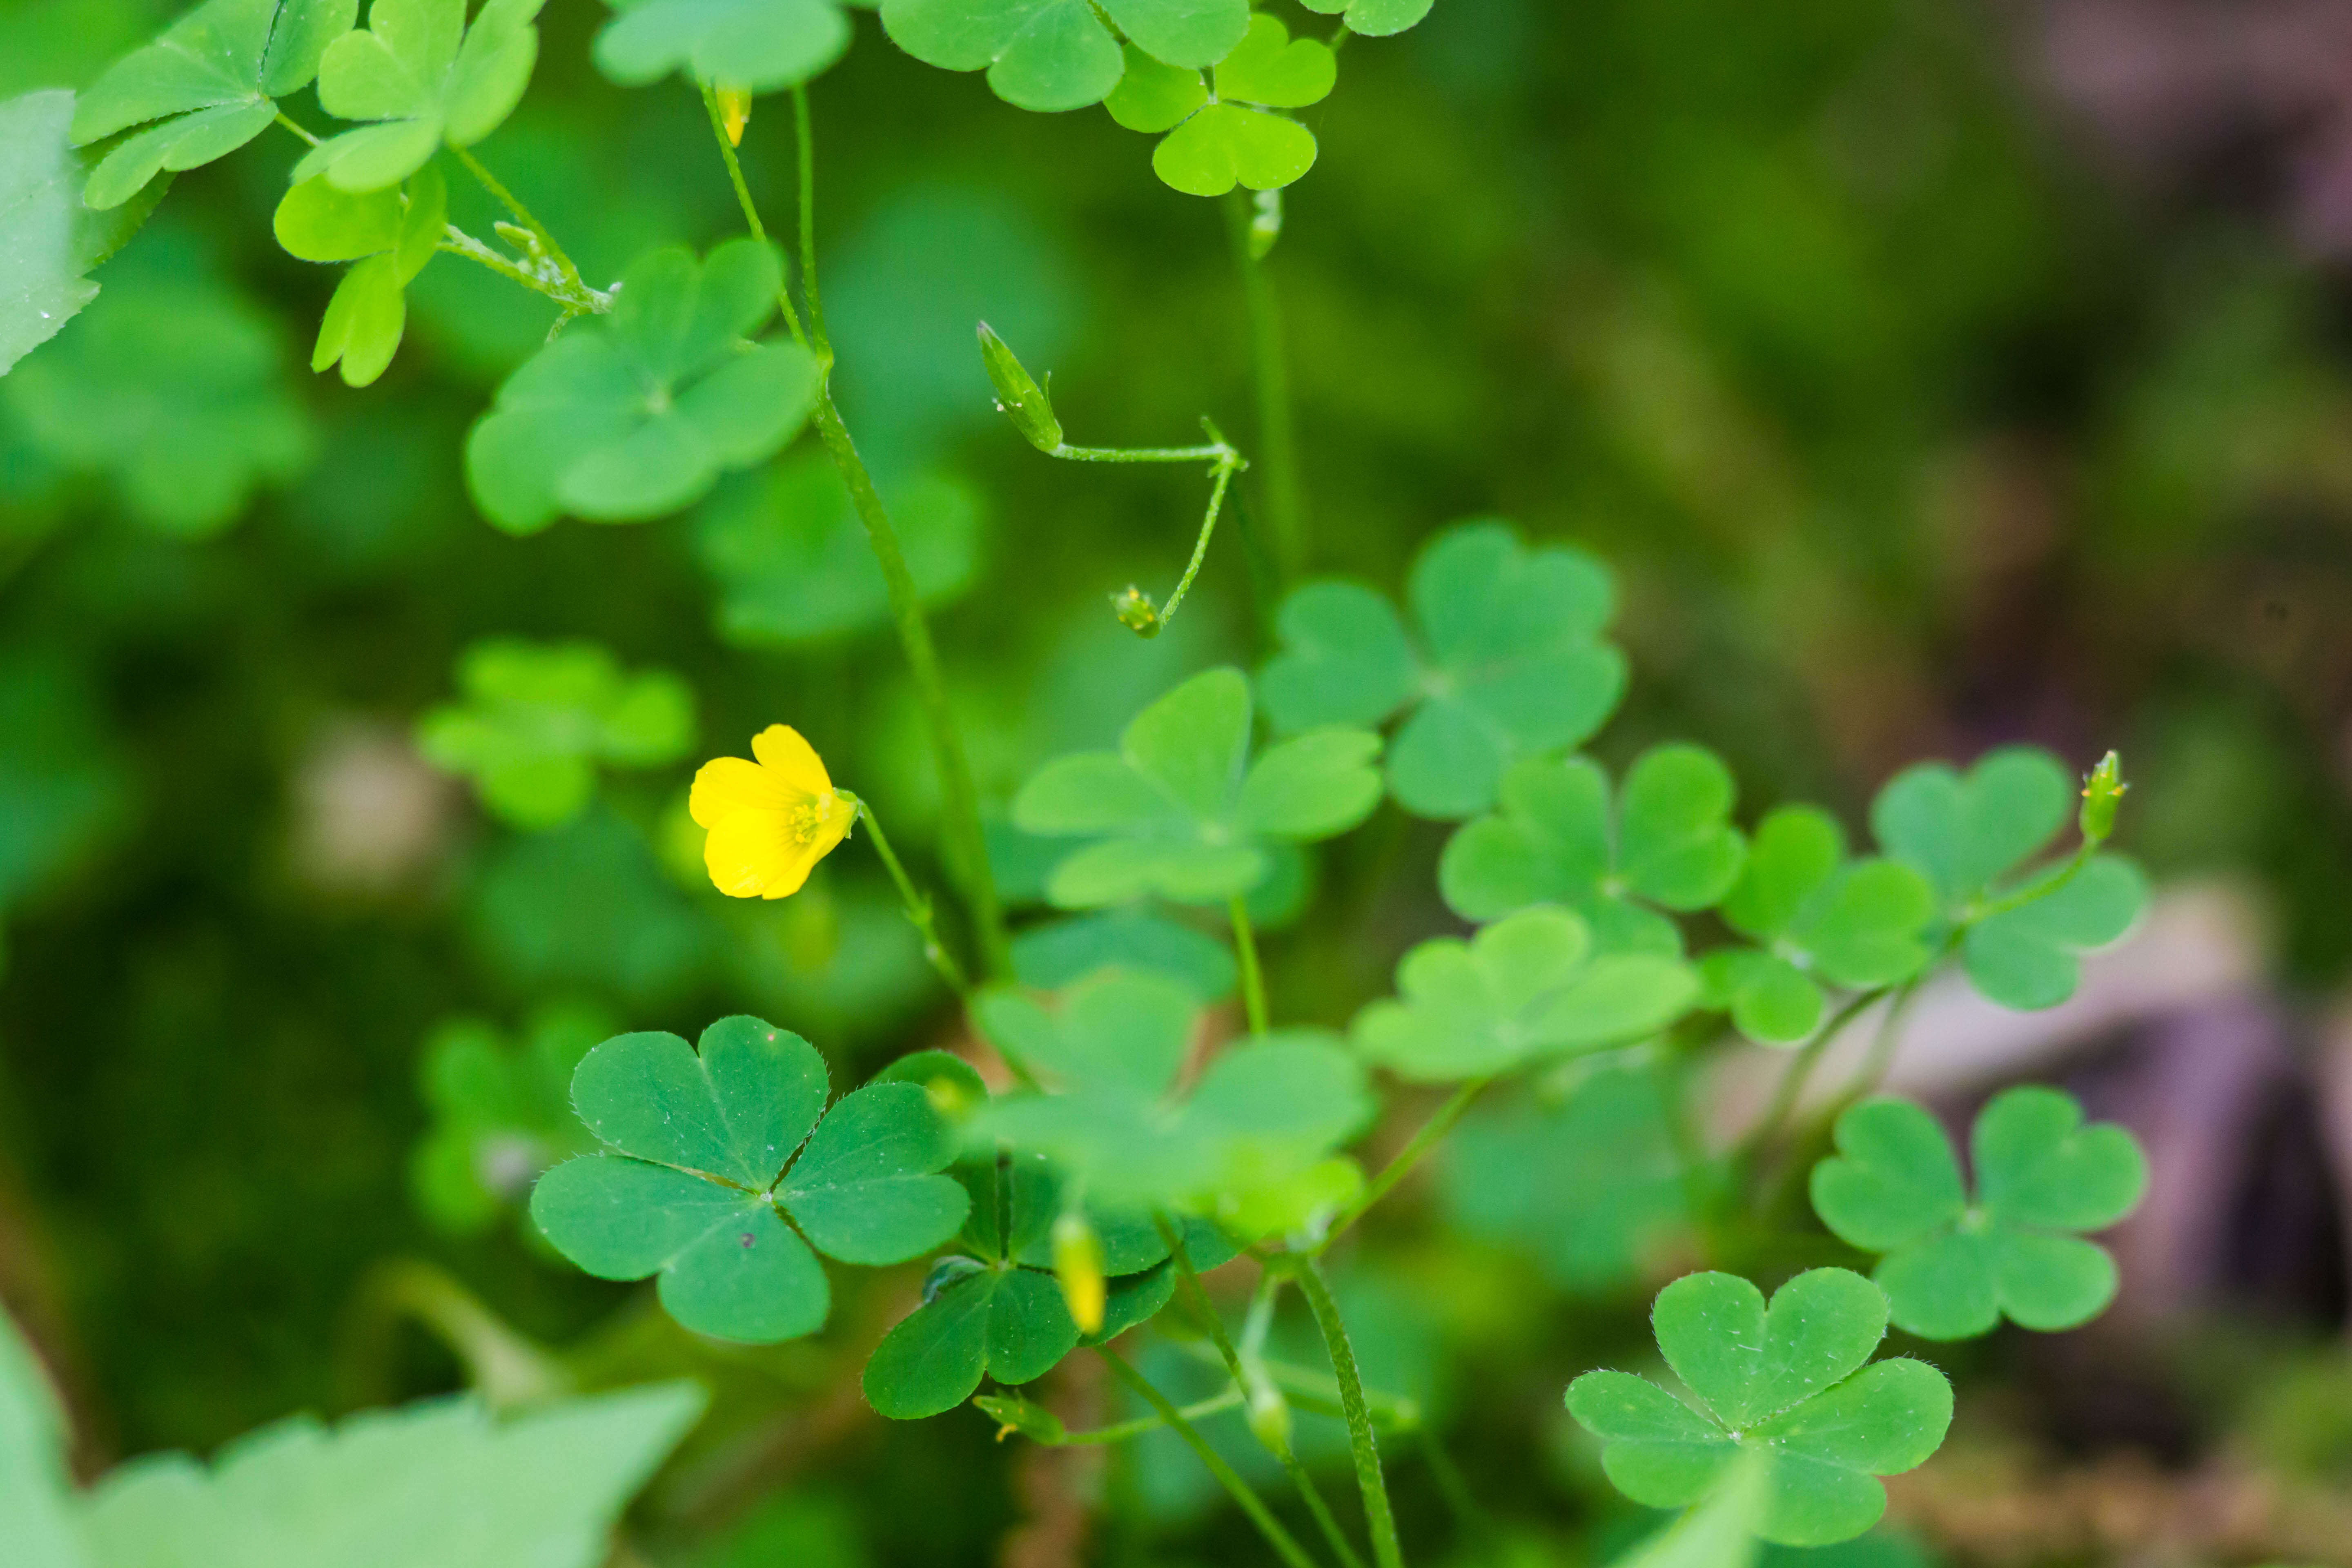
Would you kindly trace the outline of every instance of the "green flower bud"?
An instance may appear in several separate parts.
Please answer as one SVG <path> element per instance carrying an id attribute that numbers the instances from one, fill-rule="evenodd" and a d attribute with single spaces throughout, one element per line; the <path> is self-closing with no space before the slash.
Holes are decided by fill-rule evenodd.
<path id="1" fill-rule="evenodd" d="M 977 327 L 984 365 L 997 394 L 1000 408 L 1007 414 L 1022 435 L 1042 452 L 1053 453 L 1064 445 L 1063 432 L 1053 411 L 1047 393 L 1031 377 L 1007 345 L 984 321 Z"/>
<path id="2" fill-rule="evenodd" d="M 1130 630 L 1146 638 L 1156 637 L 1161 628 L 1161 618 L 1150 597 L 1137 587 L 1131 585 L 1121 593 L 1113 596 L 1114 614 L 1120 623 Z"/>
<path id="3" fill-rule="evenodd" d="M 1281 1392 L 1269 1382 L 1254 1378 L 1245 1401 L 1245 1417 L 1251 1431 L 1260 1444 L 1278 1458 L 1287 1458 L 1292 1450 L 1292 1411 Z"/>
<path id="4" fill-rule="evenodd" d="M 2121 797 L 2129 786 L 2121 779 L 2119 754 L 2111 750 L 2085 778 L 2079 816 L 2080 835 L 2089 844 L 2104 843 L 2113 832 Z"/>

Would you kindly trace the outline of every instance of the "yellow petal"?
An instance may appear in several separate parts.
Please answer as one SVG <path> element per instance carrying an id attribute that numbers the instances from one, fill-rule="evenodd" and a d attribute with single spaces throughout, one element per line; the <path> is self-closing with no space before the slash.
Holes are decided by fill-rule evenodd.
<path id="1" fill-rule="evenodd" d="M 803 736 L 788 726 L 773 724 L 754 738 L 751 746 L 760 764 L 780 776 L 787 784 L 812 796 L 824 796 L 833 789 L 829 777 L 821 759 Z"/>
<path id="2" fill-rule="evenodd" d="M 768 890 L 789 878 L 793 890 L 806 879 L 808 860 L 793 872 L 793 863 L 805 858 L 807 847 L 794 837 L 788 811 L 753 809 L 730 811 L 711 828 L 705 846 L 704 862 L 715 886 L 728 896 L 740 898 L 783 896 Z"/>
<path id="3" fill-rule="evenodd" d="M 774 773 L 740 757 L 720 757 L 704 764 L 696 776 L 689 795 L 688 812 L 698 826 L 715 829 L 727 816 L 740 811 L 782 811 L 801 803 L 807 797 Z"/>
<path id="4" fill-rule="evenodd" d="M 829 795 L 819 800 L 821 815 L 814 835 L 806 842 L 790 845 L 782 872 L 769 882 L 761 896 L 771 900 L 787 897 L 799 890 L 816 864 L 842 842 L 855 820 L 855 809 L 837 796 Z"/>

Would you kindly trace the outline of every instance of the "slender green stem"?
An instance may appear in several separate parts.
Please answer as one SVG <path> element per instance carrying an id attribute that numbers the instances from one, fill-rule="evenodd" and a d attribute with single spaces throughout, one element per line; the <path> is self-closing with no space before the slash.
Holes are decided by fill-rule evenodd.
<path id="1" fill-rule="evenodd" d="M 275 116 L 276 122 L 289 131 L 313 148 L 320 146 L 322 139 L 292 119 L 280 110 Z"/>
<path id="2" fill-rule="evenodd" d="M 1253 1363 L 1297 1407 L 1337 1418 L 1345 1418 L 1336 1383 L 1328 1373 L 1275 1358 L 1256 1357 Z M 1418 1430 L 1423 1420 L 1419 1402 L 1410 1397 L 1367 1387 L 1364 1393 L 1375 1426 L 1381 1430 L 1410 1433 Z M 1189 1342 L 1181 1348 L 1206 1365 L 1220 1361 L 1213 1349 Z M 1277 1266 L 1286 1269 L 1293 1254 L 1275 1255 Z"/>
<path id="3" fill-rule="evenodd" d="M 813 132 L 807 90 L 804 84 L 793 88 L 798 180 L 799 235 L 803 289 L 807 304 L 810 333 L 821 355 L 829 360 L 832 353 L 818 287 L 815 250 L 814 174 Z"/>
<path id="4" fill-rule="evenodd" d="M 1738 1152 L 1743 1156 L 1755 1154 L 1779 1134 L 1797 1105 L 1818 1063 L 1831 1044 L 1857 1016 L 1887 994 L 1888 987 L 1879 987 L 1856 994 L 1826 1020 L 1797 1052 L 1783 1070 L 1768 1108 L 1740 1142 Z"/>
<path id="5" fill-rule="evenodd" d="M 1211 461 L 1222 464 L 1237 460 L 1240 454 L 1221 440 L 1213 444 L 1181 447 L 1089 447 L 1062 444 L 1045 454 L 1052 458 L 1074 461 L 1122 464 L 1161 463 Z"/>
<path id="6" fill-rule="evenodd" d="M 1097 1346 L 1097 1352 L 1123 1382 L 1157 1412 L 1162 1421 L 1186 1442 L 1289 1568 L 1319 1568 L 1316 1562 L 1265 1506 L 1247 1482 L 1212 1447 L 1179 1408 L 1108 1346 Z"/>
<path id="7" fill-rule="evenodd" d="M 565 282 L 580 292 L 589 291 L 575 266 L 550 232 L 466 147 L 452 147 L 455 156 L 497 201 L 506 207 L 516 222 L 530 234 Z"/>
<path id="8" fill-rule="evenodd" d="M 1970 906 L 1963 911 L 1959 922 L 1962 926 L 1972 925 L 2002 913 L 2034 903 L 2052 895 L 2074 880 L 2099 852 L 2101 841 L 2085 839 L 2060 871 L 2019 887 L 2002 897 Z"/>
<path id="9" fill-rule="evenodd" d="M 1402 1554 L 1372 1424 L 1356 1358 L 1336 1305 L 1312 1257 L 1300 1255 L 1293 1262 L 1293 1272 L 1323 1336 L 1338 1384 L 1375 1561 L 1381 1568 L 1402 1568 Z"/>
<path id="10" fill-rule="evenodd" d="M 871 842 L 900 893 L 908 918 L 922 937 L 926 959 L 959 995 L 969 996 L 971 983 L 938 932 L 931 900 L 918 889 L 893 849 L 869 802 L 843 790 L 838 793 L 850 801 L 868 830 Z"/>
<path id="11" fill-rule="evenodd" d="M 1307 1257 L 1321 1256 L 1338 1237 L 1399 1184 L 1441 1142 L 1493 1079 L 1489 1076 L 1469 1079 L 1462 1084 L 1350 1203 L 1340 1209 L 1323 1238 L 1309 1250 Z"/>
<path id="12" fill-rule="evenodd" d="M 1060 1438 L 1052 1440 L 1034 1436 L 1030 1439 L 1049 1447 L 1110 1446 L 1170 1426 L 1166 1420 L 1156 1415 L 1094 1429 L 1065 1433 Z M 1239 1388 L 1229 1388 L 1216 1395 L 1180 1408 L 1179 1415 L 1188 1421 L 1195 1421 L 1234 1408 L 1242 1403 L 1243 1395 Z"/>
<path id="13" fill-rule="evenodd" d="M 1255 254 L 1251 239 L 1252 210 L 1248 198 L 1238 189 L 1226 197 L 1229 237 L 1243 290 L 1250 340 L 1253 382 L 1259 425 L 1257 448 L 1262 463 L 1262 494 L 1278 574 L 1286 585 L 1300 574 L 1307 555 L 1304 499 L 1298 471 L 1290 389 L 1278 308 L 1262 257 Z"/>
<path id="14" fill-rule="evenodd" d="M 1235 462 L 1221 462 L 1216 468 L 1205 515 L 1186 568 L 1167 603 L 1157 612 L 1156 629 L 1163 629 L 1173 618 L 1201 571 L 1219 519 L 1232 477 L 1239 465 Z"/>
<path id="15" fill-rule="evenodd" d="M 1261 965 L 1244 897 L 1235 896 L 1229 900 L 1229 911 L 1235 942 L 1240 983 L 1249 1030 L 1255 1037 L 1269 1032 L 1269 1017 Z"/>
<path id="16" fill-rule="evenodd" d="M 1467 1482 L 1434 1432 L 1423 1426 L 1415 1434 L 1423 1458 L 1441 1494 L 1465 1530 L 1475 1535 L 1492 1534 L 1495 1521 L 1471 1493 Z"/>
<path id="17" fill-rule="evenodd" d="M 751 235 L 763 245 L 769 237 L 748 186 L 733 141 L 729 137 L 715 86 L 705 83 L 703 96 L 714 137 Z M 787 285 L 780 284 L 776 296 L 781 312 L 793 341 L 804 348 L 810 345 Z"/>
<path id="18" fill-rule="evenodd" d="M 820 390 L 814 416 L 822 441 L 845 484 L 885 579 L 890 608 L 916 686 L 940 782 L 948 860 L 971 912 L 987 972 L 1000 976 L 1011 973 L 1010 951 L 1001 907 L 988 861 L 974 784 L 928 625 L 909 568 L 881 499 L 826 386 Z"/>
<path id="19" fill-rule="evenodd" d="M 612 307 L 611 295 L 582 285 L 575 289 L 520 265 L 478 238 L 452 226 L 446 226 L 436 249 L 465 258 L 557 303 L 569 317 L 608 312 Z"/>

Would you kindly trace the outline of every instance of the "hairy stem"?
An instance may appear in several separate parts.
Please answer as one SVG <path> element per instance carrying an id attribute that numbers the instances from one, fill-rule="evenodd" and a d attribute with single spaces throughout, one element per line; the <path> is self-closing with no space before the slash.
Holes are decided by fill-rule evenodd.
<path id="1" fill-rule="evenodd" d="M 1402 1554 L 1372 1424 L 1354 1352 L 1335 1303 L 1312 1257 L 1301 1255 L 1293 1263 L 1293 1272 L 1322 1333 L 1337 1380 L 1375 1559 L 1380 1568 L 1402 1568 Z"/>
<path id="2" fill-rule="evenodd" d="M 1248 199 L 1238 188 L 1226 198 L 1229 236 L 1242 286 L 1250 340 L 1252 374 L 1259 426 L 1257 447 L 1262 465 L 1262 495 L 1277 575 L 1286 586 L 1301 572 L 1307 556 L 1304 498 L 1298 472 L 1290 388 L 1278 309 L 1263 258 L 1254 254 L 1251 239 L 1252 208 Z"/>
<path id="3" fill-rule="evenodd" d="M 1061 444 L 1045 455 L 1069 461 L 1122 464 L 1213 461 L 1221 464 L 1237 460 L 1239 454 L 1223 441 L 1212 444 L 1178 447 L 1090 447 Z"/>
<path id="4" fill-rule="evenodd" d="M 1255 1491 L 1207 1442 L 1179 1408 L 1108 1345 L 1095 1348 L 1119 1378 L 1158 1414 L 1161 1421 L 1183 1439 L 1289 1568 L 1319 1568 L 1316 1562 L 1272 1513 Z"/>
<path id="5" fill-rule="evenodd" d="M 926 959 L 960 996 L 969 996 L 971 986 L 965 973 L 939 934 L 930 898 L 917 889 L 889 843 L 869 803 L 845 791 L 839 793 L 853 802 L 858 816 L 867 827 L 873 846 L 901 895 L 907 917 L 921 935 Z"/>
<path id="6" fill-rule="evenodd" d="M 1447 1136 L 1472 1103 L 1493 1079 L 1489 1075 L 1470 1079 L 1462 1084 L 1350 1203 L 1340 1209 L 1321 1240 L 1307 1255 L 1310 1257 L 1322 1255 L 1337 1238 L 1400 1183 Z"/>
<path id="7" fill-rule="evenodd" d="M 478 238 L 450 224 L 436 245 L 437 250 L 461 256 L 553 301 L 564 310 L 566 319 L 576 315 L 606 313 L 613 307 L 611 295 L 582 285 L 572 286 L 527 268 Z"/>
<path id="8" fill-rule="evenodd" d="M 579 294 L 590 292 L 573 263 L 546 227 L 466 148 L 453 146 L 451 150 L 461 163 L 538 243 L 564 282 Z"/>
<path id="9" fill-rule="evenodd" d="M 1269 1029 L 1269 1016 L 1262 971 L 1253 929 L 1244 898 L 1237 895 L 1229 900 L 1230 917 L 1234 936 L 1240 983 L 1248 1028 L 1253 1036 L 1265 1035 Z"/>

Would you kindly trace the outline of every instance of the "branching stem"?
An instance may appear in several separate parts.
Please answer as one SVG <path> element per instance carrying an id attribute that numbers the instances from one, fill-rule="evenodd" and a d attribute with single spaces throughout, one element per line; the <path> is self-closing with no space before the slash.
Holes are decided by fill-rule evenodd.
<path id="1" fill-rule="evenodd" d="M 505 206 L 517 223 L 532 236 L 554 267 L 562 281 L 575 293 L 583 296 L 591 293 L 572 262 L 547 228 L 467 148 L 452 146 L 451 152 L 492 197 Z"/>
<path id="2" fill-rule="evenodd" d="M 1212 1447 L 1179 1408 L 1108 1346 L 1097 1346 L 1097 1352 L 1124 1383 L 1159 1414 L 1160 1419 L 1183 1439 L 1289 1568 L 1319 1568 L 1316 1562 L 1265 1506 L 1247 1482 Z"/>
<path id="3" fill-rule="evenodd" d="M 862 798 L 843 791 L 837 792 L 853 804 L 860 820 L 866 826 L 873 846 L 900 893 L 908 918 L 921 936 L 926 958 L 958 995 L 969 997 L 971 987 L 963 970 L 939 935 L 931 898 L 918 889 L 890 845 L 871 805 Z"/>
<path id="4" fill-rule="evenodd" d="M 1467 1080 L 1436 1110 L 1353 1200 L 1339 1210 L 1323 1237 L 1307 1253 L 1309 1258 L 1321 1256 L 1339 1236 L 1398 1184 L 1447 1136 L 1472 1103 L 1493 1079 L 1489 1075 Z"/>

